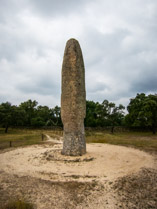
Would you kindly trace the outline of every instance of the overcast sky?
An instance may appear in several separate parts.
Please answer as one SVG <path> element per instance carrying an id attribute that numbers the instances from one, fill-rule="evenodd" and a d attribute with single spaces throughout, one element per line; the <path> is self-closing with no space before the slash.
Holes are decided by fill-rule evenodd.
<path id="1" fill-rule="evenodd" d="M 105 99 L 119 104 L 128 105 L 130 98 L 135 97 L 137 93 L 143 92 L 147 94 L 153 93 L 157 93 L 157 0 L 59 0 L 0 0 L 0 103 L 8 101 L 16 105 L 29 99 L 37 100 L 40 105 L 46 105 L 53 107 L 60 104 L 61 84 L 61 69 L 66 41 L 71 38 L 77 39 L 81 46 L 84 58 L 86 77 L 86 87 L 87 99 L 101 102 Z"/>

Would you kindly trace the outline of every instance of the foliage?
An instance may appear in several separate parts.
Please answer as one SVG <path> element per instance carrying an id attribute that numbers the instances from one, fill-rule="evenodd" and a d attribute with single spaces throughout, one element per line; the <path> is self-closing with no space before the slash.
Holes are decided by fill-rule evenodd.
<path id="1" fill-rule="evenodd" d="M 53 108 L 48 108 L 50 107 L 38 105 L 37 101 L 28 100 L 28 101 L 22 103 L 18 106 L 12 106 L 10 102 L 2 103 L 0 106 L 0 123 L 1 125 L 6 127 L 6 133 L 7 131 L 9 126 L 19 127 L 18 126 L 32 127 L 55 126 L 62 126 L 61 115 L 61 108 L 57 106 Z M 86 113 L 85 126 L 92 127 L 103 127 L 107 125 L 110 126 L 114 127 L 116 125 L 121 125 L 123 117 L 124 117 L 123 111 L 121 111 L 125 108 L 121 105 L 117 106 L 113 103 L 111 103 L 106 100 L 103 100 L 105 101 L 101 104 L 97 102 L 96 103 L 92 101 L 87 101 L 86 109 Z"/>
<path id="2" fill-rule="evenodd" d="M 12 201 L 7 204 L 3 209 L 33 209 L 34 208 L 33 205 L 27 202 L 20 200 L 15 200 L 17 201 Z"/>
<path id="3" fill-rule="evenodd" d="M 92 101 L 87 101 L 86 104 L 86 115 L 85 122 L 85 126 L 91 127 L 95 127 L 100 124 L 99 123 L 99 121 L 98 123 L 99 117 L 99 112 L 100 108 L 99 107 L 99 103 L 96 103 Z"/>
<path id="4" fill-rule="evenodd" d="M 115 132 L 114 131 L 114 127 L 120 125 L 122 125 L 122 122 L 124 118 L 124 114 L 123 110 L 126 108 L 124 106 L 120 104 L 121 105 L 117 106 L 113 103 L 108 102 L 108 100 L 104 100 L 102 104 L 103 106 L 103 110 L 104 110 L 107 123 L 107 125 L 112 127 L 111 129 L 111 133 Z"/>
<path id="5" fill-rule="evenodd" d="M 28 100 L 28 101 L 21 103 L 19 107 L 25 112 L 25 119 L 24 117 L 25 124 L 26 126 L 30 126 L 31 125 L 31 121 L 33 117 L 34 118 L 36 114 L 36 107 L 38 103 L 37 102 L 37 101 Z"/>
<path id="6" fill-rule="evenodd" d="M 122 105 L 117 106 L 113 103 L 108 101 L 109 100 L 104 100 L 101 104 L 97 102 L 96 103 L 92 101 L 87 101 L 86 106 L 86 113 L 85 126 L 90 127 L 99 127 L 110 126 L 112 127 L 111 131 L 113 134 L 114 126 L 116 126 L 121 125 L 124 118 L 124 114 L 123 110 L 126 108 Z"/>
<path id="7" fill-rule="evenodd" d="M 116 104 L 105 99 L 102 103 L 91 101 L 86 101 L 86 110 L 85 127 L 100 127 L 111 126 L 111 133 L 113 133 L 115 126 L 120 126 L 125 125 L 129 127 L 137 127 L 150 128 L 154 134 L 156 133 L 157 121 L 157 95 L 151 95 L 151 94 L 147 96 L 143 93 L 140 94 L 136 94 L 138 95 L 134 98 L 130 99 L 129 105 L 127 107 L 128 113 L 125 117 L 124 111 L 125 107 L 122 105 L 116 105 Z M 37 101 L 28 100 L 22 103 L 18 106 L 12 105 L 8 102 L 0 104 L 0 125 L 5 128 L 5 132 L 7 132 L 10 125 L 16 127 L 20 126 L 27 127 L 35 127 L 37 128 L 47 126 L 58 126 L 62 127 L 63 125 L 61 119 L 61 109 L 58 105 L 53 108 L 49 108 L 48 106 L 44 106 L 38 105 Z"/>
<path id="8" fill-rule="evenodd" d="M 12 121 L 12 107 L 10 103 L 8 102 L 4 103 L 3 102 L 0 106 L 0 122 L 5 128 L 5 132 L 7 133 L 8 128 Z"/>
<path id="9" fill-rule="evenodd" d="M 8 102 L 0 104 L 0 125 L 5 128 L 5 132 L 7 133 L 9 126 L 20 127 L 18 126 L 30 127 L 34 127 L 53 126 L 62 126 L 60 110 L 60 107 L 56 106 L 54 108 L 50 108 L 46 106 L 38 106 L 38 102 L 36 101 L 29 100 L 27 101 L 22 103 L 18 106 L 12 105 Z"/>
<path id="10" fill-rule="evenodd" d="M 150 127 L 154 135 L 156 133 L 157 119 L 157 95 L 151 95 L 151 94 L 147 96 L 143 93 L 139 94 L 137 94 L 137 96 L 135 98 L 131 99 L 129 104 L 127 108 L 128 112 L 128 114 L 125 119 L 127 125 L 137 127 Z"/>
<path id="11" fill-rule="evenodd" d="M 7 102 L 6 103 L 2 103 L 0 106 L 0 124 L 5 127 L 5 131 L 7 134 L 8 128 L 11 125 L 19 126 L 17 125 L 23 125 L 23 121 L 25 113 L 22 109 L 16 106 L 12 106 L 11 103 Z"/>

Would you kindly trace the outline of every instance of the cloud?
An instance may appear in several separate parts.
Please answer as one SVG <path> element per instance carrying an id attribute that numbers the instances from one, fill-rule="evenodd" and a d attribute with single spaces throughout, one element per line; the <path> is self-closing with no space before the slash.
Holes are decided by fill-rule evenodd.
<path id="1" fill-rule="evenodd" d="M 92 1 L 87 0 L 86 1 L 82 0 L 72 1 L 74 0 L 63 1 L 65 0 L 56 0 L 58 1 L 52 0 L 44 0 L 46 1 L 41 0 L 35 1 L 37 0 L 30 0 L 30 3 L 32 7 L 32 10 L 37 12 L 39 14 L 46 17 L 51 18 L 49 17 L 64 16 L 70 14 L 75 14 L 81 12 L 81 10 L 84 10 L 84 8 L 87 4 L 88 3 Z"/>
<path id="2" fill-rule="evenodd" d="M 129 98 L 136 96 L 137 92 L 152 93 L 156 93 L 156 86 L 157 46 L 156 40 L 157 34 L 157 29 L 156 25 L 157 19 L 157 2 L 154 0 L 150 1 L 146 0 L 122 0 L 118 1 L 114 0 L 109 1 L 105 0 L 91 1 L 66 1 L 60 0 L 56 1 L 50 0 L 41 1 L 29 0 L 0 0 L 1 5 L 0 10 L 0 70 L 1 74 L 0 83 L 0 102 L 9 101 L 16 104 L 28 99 L 37 100 L 40 104 L 53 106 L 60 105 L 61 74 L 62 61 L 66 42 L 71 37 L 77 38 L 80 43 L 82 49 L 85 65 L 87 99 L 101 102 L 105 99 L 117 103 L 122 103 L 126 106 L 129 102 Z"/>

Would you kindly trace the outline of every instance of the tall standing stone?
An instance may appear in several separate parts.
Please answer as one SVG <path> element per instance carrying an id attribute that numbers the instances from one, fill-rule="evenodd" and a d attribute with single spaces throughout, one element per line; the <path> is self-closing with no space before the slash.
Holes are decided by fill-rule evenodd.
<path id="1" fill-rule="evenodd" d="M 82 155 L 86 153 L 86 144 L 85 140 L 84 121 L 85 116 L 86 112 L 86 103 L 85 80 L 85 71 L 82 53 L 80 46 L 78 41 L 74 39 L 71 39 L 67 41 L 65 50 L 64 55 L 62 67 L 62 83 L 61 106 L 61 116 L 64 128 L 63 139 L 64 139 L 63 143 L 63 147 L 62 154 L 65 155 L 75 156 Z"/>

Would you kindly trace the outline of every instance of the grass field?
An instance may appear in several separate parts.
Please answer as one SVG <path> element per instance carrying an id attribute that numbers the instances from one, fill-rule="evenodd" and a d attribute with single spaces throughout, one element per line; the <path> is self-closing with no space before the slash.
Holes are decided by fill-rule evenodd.
<path id="1" fill-rule="evenodd" d="M 89 143 L 106 143 L 110 144 L 128 146 L 137 148 L 142 149 L 146 151 L 152 151 L 157 152 L 157 135 L 153 135 L 152 133 L 146 132 L 126 132 L 111 134 L 106 132 L 100 131 L 86 131 L 86 142 Z M 54 138 L 58 138 L 62 135 L 62 131 L 56 130 L 43 130 L 15 129 L 9 129 L 8 134 L 4 133 L 4 129 L 0 129 L 0 149 L 2 149 L 10 147 L 10 140 L 11 142 L 11 146 L 14 147 L 30 145 L 43 143 L 42 138 L 42 134 L 44 135 L 46 134 Z M 46 140 L 46 137 L 44 137 L 44 140 Z"/>
<path id="2" fill-rule="evenodd" d="M 58 130 L 54 131 L 45 130 L 31 129 L 9 129 L 8 133 L 5 133 L 3 128 L 0 128 L 0 149 L 4 149 L 10 147 L 10 143 L 11 143 L 11 147 L 16 147 L 29 145 L 38 144 L 43 144 L 46 139 L 45 134 L 46 134 L 52 137 L 59 138 L 62 134 L 62 132 Z M 42 136 L 43 134 L 44 138 Z"/>
<path id="3" fill-rule="evenodd" d="M 10 146 L 10 142 L 11 142 L 11 146 L 16 147 L 20 146 L 29 145 L 35 144 L 42 143 L 41 136 L 41 131 L 39 130 L 31 130 L 23 129 L 25 130 L 15 129 L 11 129 L 7 132 L 9 133 L 4 133 L 4 130 L 2 129 L 0 129 L 0 149 L 7 148 Z"/>
<path id="4" fill-rule="evenodd" d="M 89 143 L 106 143 L 110 144 L 127 146 L 137 148 L 142 149 L 146 151 L 152 151 L 157 152 L 157 135 L 153 135 L 152 133 L 146 132 L 125 132 L 112 134 L 103 132 L 92 132 L 92 131 L 86 133 L 86 142 Z"/>

